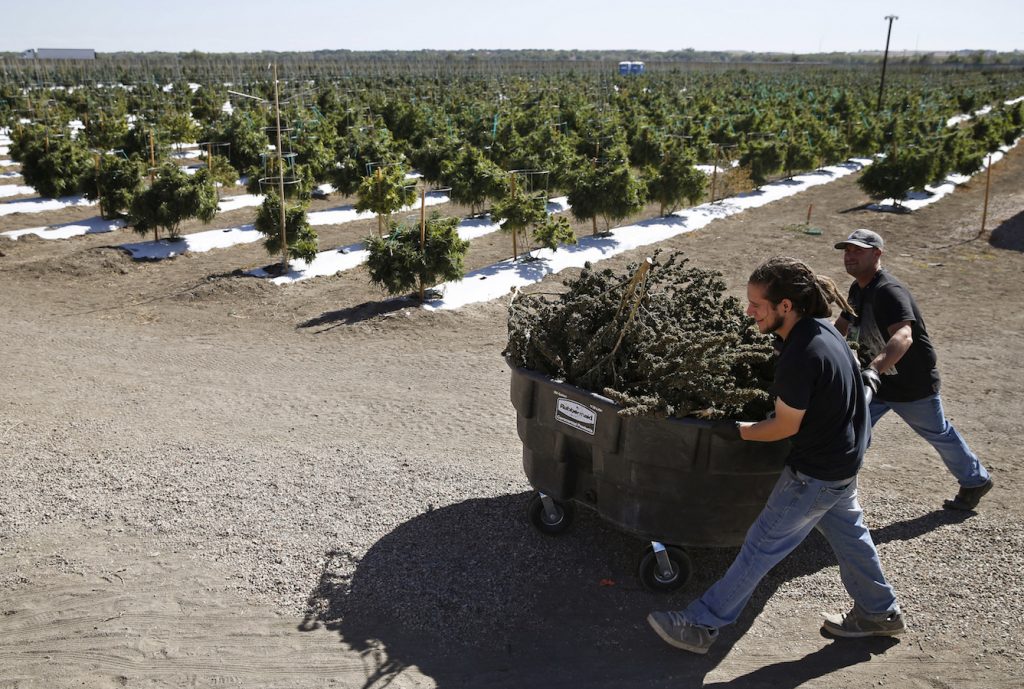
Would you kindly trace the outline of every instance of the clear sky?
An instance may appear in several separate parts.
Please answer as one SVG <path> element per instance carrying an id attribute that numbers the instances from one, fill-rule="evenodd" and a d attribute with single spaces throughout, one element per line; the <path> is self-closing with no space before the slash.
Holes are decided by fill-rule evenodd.
<path id="1" fill-rule="evenodd" d="M 0 9 L 0 52 L 43 47 L 93 48 L 98 51 L 245 52 L 263 50 L 565 49 L 730 50 L 794 52 L 881 50 L 885 46 L 886 15 L 895 15 L 890 50 L 933 51 L 967 49 L 1024 50 L 1024 0 L 981 0 L 953 2 L 945 0 L 727 0 L 674 1 L 614 0 L 436 0 L 432 2 L 397 0 L 4 0 Z"/>

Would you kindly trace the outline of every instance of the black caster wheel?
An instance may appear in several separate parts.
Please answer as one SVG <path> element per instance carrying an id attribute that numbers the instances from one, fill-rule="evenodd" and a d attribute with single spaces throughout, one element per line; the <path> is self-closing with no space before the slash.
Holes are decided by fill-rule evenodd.
<path id="1" fill-rule="evenodd" d="M 692 561 L 684 549 L 674 546 L 660 546 L 660 554 L 657 546 L 652 545 L 647 547 L 639 561 L 637 576 L 642 586 L 647 590 L 653 592 L 670 592 L 682 588 L 690 579 L 692 575 Z"/>
<path id="2" fill-rule="evenodd" d="M 557 501 L 538 493 L 533 496 L 528 505 L 528 516 L 531 524 L 540 532 L 549 535 L 558 535 L 568 530 L 572 524 L 575 511 L 572 503 Z"/>

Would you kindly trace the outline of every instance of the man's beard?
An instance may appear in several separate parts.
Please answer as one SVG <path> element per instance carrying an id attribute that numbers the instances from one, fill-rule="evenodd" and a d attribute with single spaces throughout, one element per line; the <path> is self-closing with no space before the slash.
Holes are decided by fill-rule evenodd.
<path id="1" fill-rule="evenodd" d="M 774 318 L 769 327 L 767 331 L 769 333 L 776 333 L 778 329 L 782 327 L 784 323 L 785 318 L 777 313 L 773 313 Z"/>

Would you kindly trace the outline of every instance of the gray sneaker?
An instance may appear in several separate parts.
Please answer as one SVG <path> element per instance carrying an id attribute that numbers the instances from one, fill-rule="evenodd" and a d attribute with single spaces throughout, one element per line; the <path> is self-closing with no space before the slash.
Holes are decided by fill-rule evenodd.
<path id="1" fill-rule="evenodd" d="M 839 615 L 826 615 L 821 628 L 834 636 L 852 638 L 874 636 L 891 636 L 903 633 L 906 628 L 901 612 L 897 609 L 884 618 L 872 619 L 864 616 L 854 607 L 850 612 Z"/>
<path id="2" fill-rule="evenodd" d="M 673 611 L 657 611 L 649 614 L 646 619 L 650 625 L 664 641 L 675 647 L 699 654 L 705 654 L 718 637 L 718 630 L 716 629 L 690 623 L 680 613 Z"/>

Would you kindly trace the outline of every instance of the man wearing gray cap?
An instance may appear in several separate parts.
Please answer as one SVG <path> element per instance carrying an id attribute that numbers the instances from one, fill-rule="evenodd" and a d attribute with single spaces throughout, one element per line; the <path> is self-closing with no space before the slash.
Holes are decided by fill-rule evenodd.
<path id="1" fill-rule="evenodd" d="M 843 311 L 835 323 L 837 330 L 859 344 L 858 354 L 864 368 L 863 375 L 865 382 L 875 392 L 870 407 L 872 426 L 891 409 L 934 447 L 961 487 L 955 497 L 943 503 L 947 509 L 966 511 L 974 510 L 993 484 L 988 472 L 945 416 L 939 392 L 940 379 L 936 364 L 937 358 L 918 307 L 908 289 L 880 266 L 884 243 L 881 235 L 866 229 L 857 229 L 834 247 L 844 251 L 844 268 L 854 279 L 847 298 L 857 315 Z"/>

